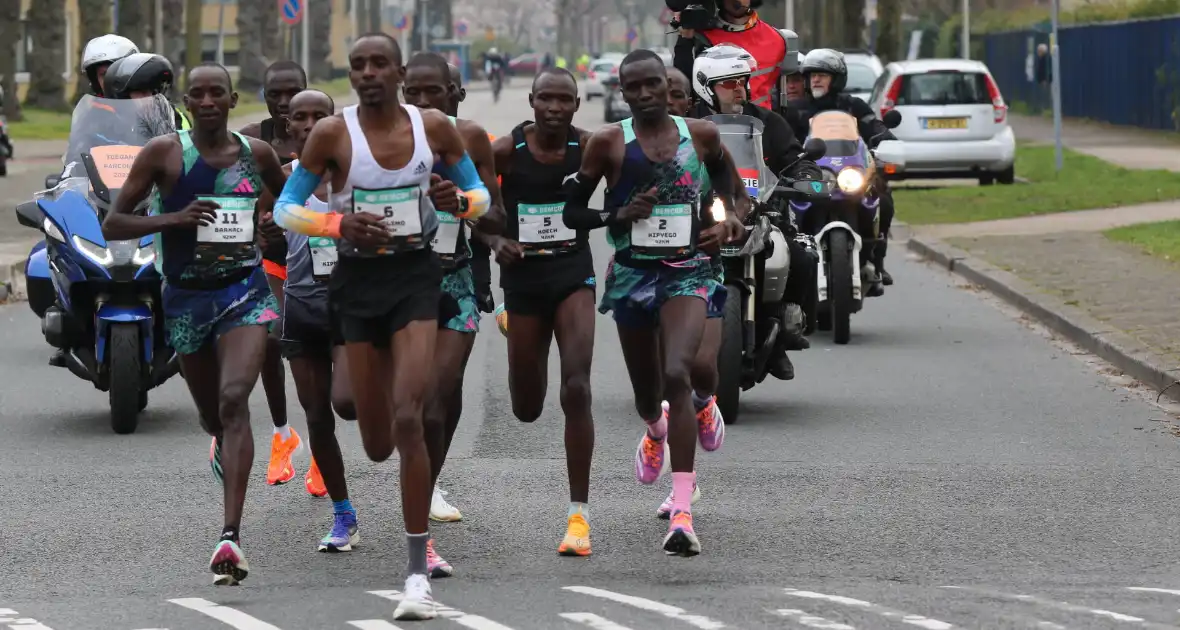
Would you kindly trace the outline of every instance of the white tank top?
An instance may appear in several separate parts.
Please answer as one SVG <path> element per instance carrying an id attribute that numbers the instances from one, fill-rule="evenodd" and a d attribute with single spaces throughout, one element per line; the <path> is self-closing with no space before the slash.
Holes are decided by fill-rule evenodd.
<path id="1" fill-rule="evenodd" d="M 410 118 L 413 136 L 413 153 L 406 165 L 399 169 L 391 170 L 381 167 L 375 159 L 361 127 L 358 116 L 358 105 L 345 107 L 342 112 L 351 139 L 352 155 L 347 181 L 340 191 L 331 191 L 328 201 L 332 210 L 342 213 L 364 211 L 381 217 L 393 229 L 394 241 L 392 245 L 378 252 L 359 249 L 344 239 L 339 242 L 340 255 L 370 257 L 423 249 L 428 246 L 438 228 L 438 220 L 428 194 L 434 161 L 420 111 L 412 105 L 401 105 Z"/>

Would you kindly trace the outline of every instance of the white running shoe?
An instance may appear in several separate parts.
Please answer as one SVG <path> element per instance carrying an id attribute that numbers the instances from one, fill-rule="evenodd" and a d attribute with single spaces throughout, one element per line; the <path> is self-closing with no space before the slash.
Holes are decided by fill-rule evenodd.
<path id="1" fill-rule="evenodd" d="M 431 503 L 429 516 L 431 520 L 438 522 L 457 522 L 462 520 L 462 515 L 459 510 L 447 502 L 444 497 L 448 495 L 448 492 L 437 487 L 436 485 L 433 492 Z"/>
<path id="2" fill-rule="evenodd" d="M 657 518 L 664 520 L 668 520 L 673 510 L 673 494 L 670 492 L 666 499 L 657 510 Z M 701 495 L 698 485 L 694 484 L 693 493 L 691 499 L 691 504 L 695 504 L 700 499 Z"/>
<path id="3" fill-rule="evenodd" d="M 433 599 L 429 578 L 423 574 L 413 574 L 406 579 L 402 599 L 398 604 L 393 615 L 394 620 L 425 620 L 434 619 L 437 615 L 436 605 Z"/>

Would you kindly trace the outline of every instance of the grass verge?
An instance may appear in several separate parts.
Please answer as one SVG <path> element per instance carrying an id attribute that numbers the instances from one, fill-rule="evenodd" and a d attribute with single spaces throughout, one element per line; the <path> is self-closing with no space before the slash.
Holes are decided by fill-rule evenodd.
<path id="1" fill-rule="evenodd" d="M 1161 170 L 1126 169 L 1091 156 L 1064 149 L 1064 169 L 1059 174 L 1055 169 L 1055 152 L 1052 146 L 1019 145 L 1017 149 L 1016 174 L 1030 181 L 1026 184 L 951 187 L 928 190 L 908 190 L 896 188 L 894 192 L 899 220 L 914 224 L 938 224 L 994 220 L 1060 212 L 1125 206 L 1180 198 L 1180 179 L 1172 172 Z"/>
<path id="2" fill-rule="evenodd" d="M 71 113 L 29 109 L 22 109 L 25 120 L 17 122 L 7 124 L 10 138 L 14 140 L 63 140 L 69 137 Z M 231 119 L 238 116 L 260 114 L 266 111 L 265 103 L 258 100 L 258 94 L 239 93 L 239 104 L 230 113 Z M 328 82 L 313 84 L 309 87 L 323 91 L 334 98 L 348 96 L 352 90 L 349 81 L 346 77 Z M 18 156 L 20 150 L 17 146 Z"/>
<path id="3" fill-rule="evenodd" d="M 1128 243 L 1136 246 L 1154 256 L 1171 262 L 1180 264 L 1180 221 L 1167 221 L 1155 223 L 1132 225 L 1113 229 L 1103 233 L 1111 240 Z"/>

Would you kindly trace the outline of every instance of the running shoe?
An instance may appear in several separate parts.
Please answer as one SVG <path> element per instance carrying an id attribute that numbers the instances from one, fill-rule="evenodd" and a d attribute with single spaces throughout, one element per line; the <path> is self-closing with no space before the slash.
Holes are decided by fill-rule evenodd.
<path id="1" fill-rule="evenodd" d="M 359 537 L 356 514 L 352 512 L 335 512 L 333 526 L 328 534 L 321 539 L 318 546 L 318 551 L 327 553 L 348 552 L 359 543 Z"/>
<path id="2" fill-rule="evenodd" d="M 635 469 L 637 479 L 641 484 L 650 485 L 656 482 L 663 472 L 667 457 L 666 435 L 658 439 L 651 436 L 650 430 L 646 430 L 640 441 L 636 452 Z M 663 418 L 666 427 L 668 414 L 666 406 L 663 411 Z"/>
<path id="3" fill-rule="evenodd" d="M 665 501 L 661 504 L 657 510 L 657 518 L 664 520 L 668 520 L 673 510 L 673 494 L 671 491 Z M 691 504 L 695 504 L 700 498 L 701 494 L 698 487 L 695 482 L 691 499 Z"/>
<path id="4" fill-rule="evenodd" d="M 581 513 L 576 513 L 568 517 L 567 531 L 558 548 L 559 555 L 566 556 L 591 556 L 590 529 L 589 524 Z"/>
<path id="5" fill-rule="evenodd" d="M 249 566 L 241 549 L 238 544 L 231 540 L 220 540 L 217 545 L 210 561 L 210 570 L 215 575 L 213 584 L 219 586 L 233 586 L 237 585 L 246 578 L 249 572 Z"/>
<path id="6" fill-rule="evenodd" d="M 441 578 L 453 576 L 453 567 L 435 551 L 434 543 L 434 539 L 432 538 L 427 541 L 427 567 L 431 578 Z"/>
<path id="7" fill-rule="evenodd" d="M 429 578 L 422 574 L 412 574 L 406 580 L 403 592 L 403 597 L 397 606 L 393 614 L 394 620 L 426 620 L 435 618 L 437 614 L 436 606 L 432 596 Z"/>
<path id="8" fill-rule="evenodd" d="M 284 440 L 278 432 L 273 434 L 270 458 L 267 475 L 267 482 L 271 485 L 280 485 L 291 481 L 296 475 L 291 459 L 294 454 L 301 452 L 303 445 L 302 440 L 294 428 L 290 428 L 290 436 Z"/>
<path id="9" fill-rule="evenodd" d="M 663 542 L 663 549 L 667 555 L 676 555 L 684 557 L 691 557 L 699 554 L 701 550 L 700 542 L 693 529 L 691 512 L 681 511 L 675 511 L 671 516 L 670 529 Z"/>
<path id="10" fill-rule="evenodd" d="M 212 472 L 219 484 L 224 485 L 224 475 L 221 458 L 221 451 L 220 444 L 215 436 L 211 443 L 209 456 L 209 460 Z"/>
<path id="11" fill-rule="evenodd" d="M 447 502 L 445 498 L 448 494 L 448 492 L 437 487 L 436 485 L 433 492 L 429 515 L 430 519 L 439 522 L 457 522 L 462 520 L 462 515 L 459 510 Z"/>
<path id="12" fill-rule="evenodd" d="M 716 402 L 717 397 L 713 396 L 705 408 L 697 412 L 698 434 L 700 444 L 703 449 L 710 452 L 718 450 L 722 446 L 725 435 L 725 425 L 722 415 Z"/>
<path id="13" fill-rule="evenodd" d="M 322 476 L 315 459 L 312 457 L 309 469 L 305 476 L 305 487 L 309 494 L 314 497 L 321 498 L 327 496 L 328 492 L 324 483 Z"/>

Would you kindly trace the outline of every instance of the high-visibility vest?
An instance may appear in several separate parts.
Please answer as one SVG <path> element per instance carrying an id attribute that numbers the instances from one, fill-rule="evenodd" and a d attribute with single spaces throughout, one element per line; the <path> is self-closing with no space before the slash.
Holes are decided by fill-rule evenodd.
<path id="1" fill-rule="evenodd" d="M 787 50 L 786 40 L 778 30 L 759 19 L 756 24 L 743 31 L 730 31 L 723 29 L 711 29 L 697 33 L 698 40 L 706 47 L 724 44 L 730 44 L 743 48 L 753 56 L 758 65 L 758 70 L 751 75 L 750 84 L 750 99 L 752 103 L 768 109 L 772 109 L 771 92 L 777 85 L 780 74 L 779 65 L 785 57 Z"/>

